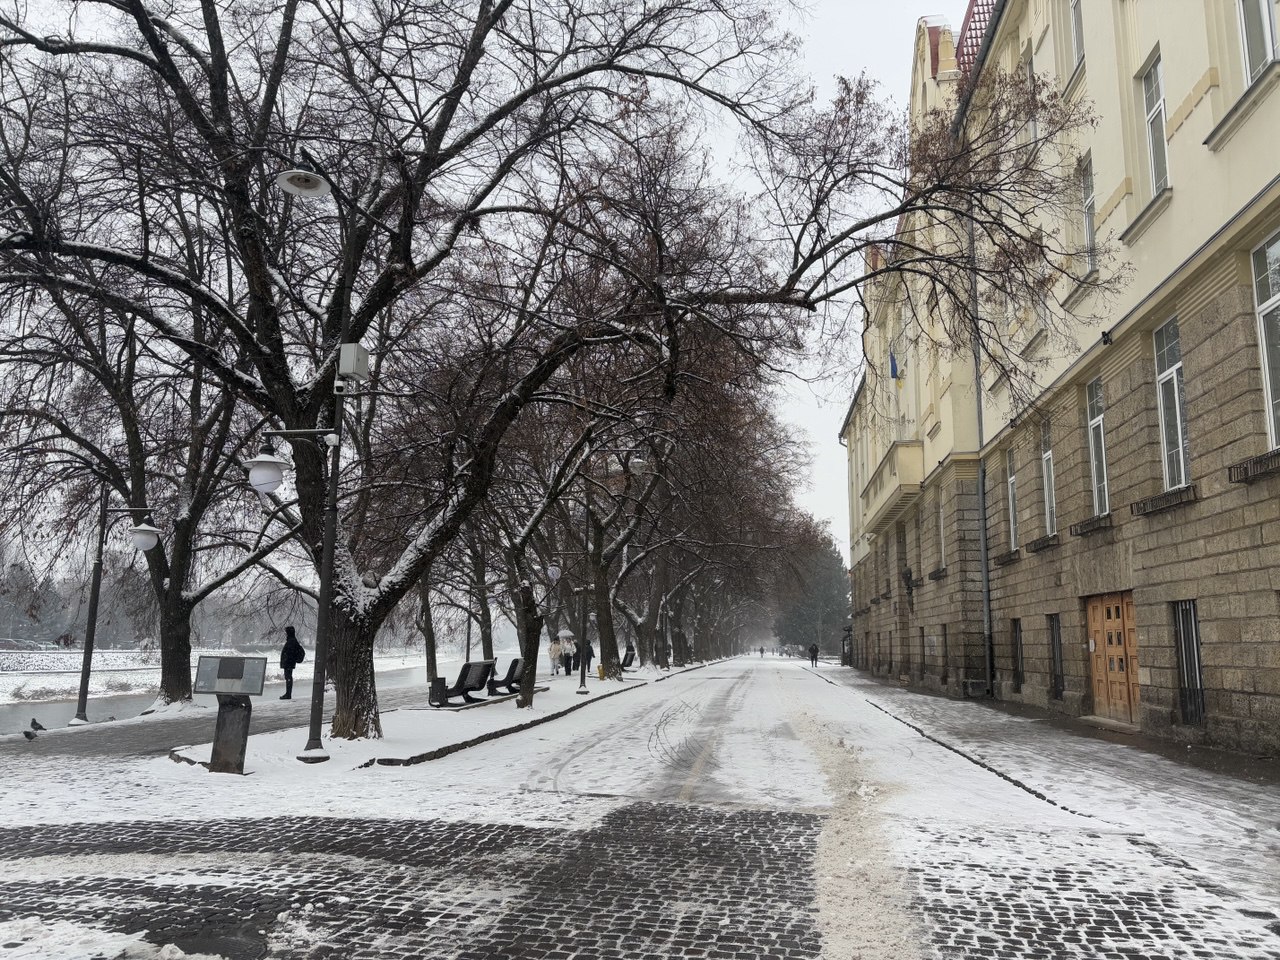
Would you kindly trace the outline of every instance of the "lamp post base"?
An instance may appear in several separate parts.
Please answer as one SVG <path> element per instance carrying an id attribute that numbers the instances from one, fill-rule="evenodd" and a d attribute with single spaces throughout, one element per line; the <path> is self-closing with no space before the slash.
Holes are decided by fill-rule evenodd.
<path id="1" fill-rule="evenodd" d="M 73 727 L 82 725 L 86 725 L 90 722 L 84 714 L 77 714 L 72 720 L 68 721 L 68 726 Z"/>
<path id="2" fill-rule="evenodd" d="M 584 685 L 579 687 L 579 689 L 575 692 L 579 695 L 588 695 L 589 691 L 585 685 Z"/>
<path id="3" fill-rule="evenodd" d="M 300 762 L 314 764 L 328 761 L 330 757 L 328 753 L 319 742 L 311 741 L 297 757 Z"/>

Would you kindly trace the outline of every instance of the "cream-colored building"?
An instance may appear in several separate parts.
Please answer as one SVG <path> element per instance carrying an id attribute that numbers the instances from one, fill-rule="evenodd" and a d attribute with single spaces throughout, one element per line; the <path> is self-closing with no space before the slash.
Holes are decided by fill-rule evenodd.
<path id="1" fill-rule="evenodd" d="M 842 434 L 849 456 L 855 654 L 860 665 L 954 692 L 984 693 L 1137 726 L 1158 734 L 1246 749 L 1273 750 L 1280 744 L 1280 235 L 1280 71 L 1275 0 L 976 0 L 958 38 L 937 21 L 922 21 L 916 38 L 912 110 L 951 97 L 964 70 L 1030 70 L 1092 104 L 1098 123 L 1078 145 L 1078 218 L 1055 226 L 1111 252 L 1099 266 L 1128 273 L 1122 291 L 1103 302 L 1087 287 L 1054 291 L 1067 316 L 1103 318 L 1100 325 L 1078 324 L 1074 347 L 1027 324 L 1015 333 L 1036 366 L 1039 393 L 1031 407 L 1015 402 L 1004 379 L 982 370 L 980 422 L 971 354 L 916 349 L 895 329 L 895 291 L 873 298 L 867 331 L 868 379 L 854 398 Z M 986 468 L 985 503 L 978 501 L 979 461 Z M 983 562 L 983 505 L 988 557 Z"/>

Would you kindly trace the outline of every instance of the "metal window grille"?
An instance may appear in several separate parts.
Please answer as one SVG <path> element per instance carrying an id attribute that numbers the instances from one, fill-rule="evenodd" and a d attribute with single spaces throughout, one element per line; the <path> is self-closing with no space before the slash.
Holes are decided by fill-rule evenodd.
<path id="1" fill-rule="evenodd" d="M 942 658 L 941 681 L 942 685 L 947 685 L 949 680 L 949 645 L 947 628 L 947 624 L 942 624 L 940 628 L 941 632 Z"/>
<path id="2" fill-rule="evenodd" d="M 1049 634 L 1051 659 L 1051 697 L 1056 700 L 1063 700 L 1065 682 L 1060 618 L 1058 614 L 1051 614 L 1046 617 Z"/>
<path id="3" fill-rule="evenodd" d="M 1015 694 L 1021 692 L 1024 680 L 1024 660 L 1022 630 L 1020 619 L 1012 619 L 1011 624 L 1011 635 L 1013 659 L 1013 685 Z"/>
<path id="4" fill-rule="evenodd" d="M 1198 724 L 1203 722 L 1205 714 L 1204 693 L 1201 658 L 1201 644 L 1198 623 L 1197 605 L 1195 600 L 1184 600 L 1172 603 L 1173 611 L 1175 642 L 1178 658 L 1179 680 L 1179 702 L 1182 721 L 1187 724 Z"/>

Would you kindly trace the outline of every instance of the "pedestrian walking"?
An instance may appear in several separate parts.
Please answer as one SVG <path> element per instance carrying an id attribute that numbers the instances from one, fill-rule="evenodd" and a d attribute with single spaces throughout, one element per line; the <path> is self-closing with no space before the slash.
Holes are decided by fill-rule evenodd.
<path id="1" fill-rule="evenodd" d="M 808 652 L 810 658 L 811 666 L 816 667 L 818 664 L 819 649 L 818 645 L 815 643 L 810 645 Z"/>
<path id="2" fill-rule="evenodd" d="M 558 636 L 561 646 L 561 659 L 563 670 L 566 676 L 571 675 L 573 668 L 573 653 L 575 644 L 574 637 L 571 631 L 563 630 Z"/>
<path id="3" fill-rule="evenodd" d="M 286 700 L 292 699 L 293 674 L 295 666 L 305 660 L 305 650 L 296 638 L 295 629 L 291 624 L 285 627 L 286 639 L 281 651 L 280 664 L 285 674 L 286 691 L 279 699 Z"/>
<path id="4" fill-rule="evenodd" d="M 595 652 L 592 644 L 588 641 L 582 654 L 585 658 L 585 663 L 586 673 L 590 675 L 592 668 L 592 663 L 595 658 Z"/>
<path id="5" fill-rule="evenodd" d="M 562 646 L 559 638 L 555 637 L 551 642 L 549 649 L 549 655 L 551 663 L 551 672 L 553 676 L 558 675 L 562 664 Z"/>
<path id="6" fill-rule="evenodd" d="M 764 656 L 764 648 L 762 645 L 759 649 L 759 654 L 762 659 Z"/>

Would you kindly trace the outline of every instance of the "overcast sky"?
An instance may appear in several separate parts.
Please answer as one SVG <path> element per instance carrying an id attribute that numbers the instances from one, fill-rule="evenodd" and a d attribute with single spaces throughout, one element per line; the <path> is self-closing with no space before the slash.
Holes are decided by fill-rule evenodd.
<path id="1" fill-rule="evenodd" d="M 804 39 L 807 68 L 825 95 L 833 90 L 836 75 L 854 76 L 864 70 L 883 84 L 885 92 L 903 106 L 910 82 L 912 45 L 918 20 L 925 16 L 944 15 L 957 35 L 969 0 L 812 0 L 811 16 L 797 25 L 797 33 Z M 813 388 L 801 384 L 794 387 L 782 413 L 809 440 L 813 461 L 811 488 L 798 494 L 799 503 L 828 524 L 847 557 L 848 537 L 847 479 L 845 455 L 836 437 L 854 388 L 853 382 L 826 384 Z"/>

